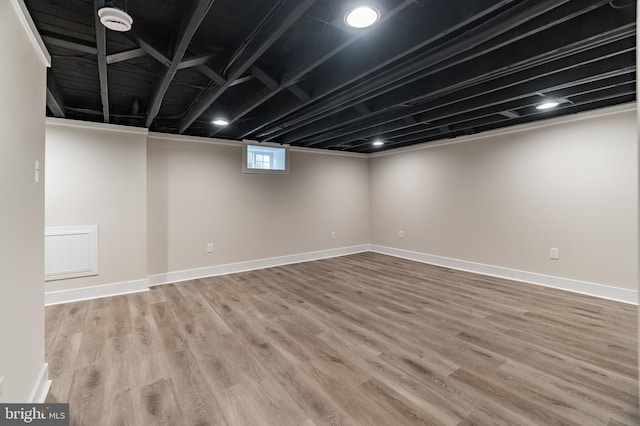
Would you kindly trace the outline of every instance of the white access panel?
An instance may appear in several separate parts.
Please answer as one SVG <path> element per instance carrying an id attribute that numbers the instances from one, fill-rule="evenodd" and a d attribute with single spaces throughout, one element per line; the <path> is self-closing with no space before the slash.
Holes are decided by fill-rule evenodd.
<path id="1" fill-rule="evenodd" d="M 75 226 L 73 227 L 57 227 L 45 229 L 45 281 L 96 275 L 98 274 L 98 243 L 99 231 L 98 226 Z"/>

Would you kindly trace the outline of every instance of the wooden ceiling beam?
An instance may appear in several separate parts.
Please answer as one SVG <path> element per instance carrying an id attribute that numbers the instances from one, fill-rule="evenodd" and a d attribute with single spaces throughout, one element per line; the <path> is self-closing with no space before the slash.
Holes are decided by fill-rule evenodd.
<path id="1" fill-rule="evenodd" d="M 499 36 L 512 30 L 521 28 L 524 24 L 569 2 L 569 0 L 541 0 L 535 3 L 524 2 L 485 21 L 475 27 L 431 50 L 422 53 L 404 63 L 400 63 L 383 73 L 378 74 L 353 88 L 342 92 L 339 97 L 327 97 L 304 111 L 288 118 L 283 123 L 278 123 L 282 129 L 274 133 L 270 132 L 269 137 L 272 140 L 321 120 L 340 111 L 347 109 L 357 103 L 362 102 L 410 83 L 423 77 L 424 69 L 430 69 L 461 54 L 475 49 L 474 54 L 478 51 L 479 47 L 493 41 Z M 281 139 L 286 143 L 307 137 L 297 133 Z M 510 36 L 509 41 L 514 42 L 517 38 Z M 588 0 L 592 2 L 600 2 L 606 0 Z M 582 2 L 578 2 L 576 7 L 582 7 Z M 536 31 L 543 31 L 539 27 Z"/>
<path id="2" fill-rule="evenodd" d="M 64 101 L 61 93 L 58 87 L 55 79 L 51 70 L 51 68 L 47 68 L 47 81 L 46 102 L 47 106 L 55 117 L 62 118 L 66 118 L 65 110 Z"/>
<path id="3" fill-rule="evenodd" d="M 171 61 L 164 75 L 158 82 L 150 103 L 145 124 L 145 127 L 150 127 L 160 110 L 161 105 L 165 95 L 171 83 L 177 72 L 189 45 L 198 28 L 213 4 L 215 0 L 197 0 L 193 11 L 183 28 L 184 28 L 177 40 L 176 47 Z"/>
<path id="4" fill-rule="evenodd" d="M 251 67 L 258 58 L 282 36 L 317 0 L 283 0 L 279 7 L 271 14 L 267 16 L 259 28 L 237 54 L 233 56 L 234 60 L 229 70 L 225 84 L 204 90 L 179 126 L 179 133 L 183 133 L 198 118 L 231 86 L 232 82 L 241 77 L 247 69 Z"/>
<path id="5" fill-rule="evenodd" d="M 57 37 L 47 36 L 46 35 L 41 37 L 47 46 L 49 45 L 79 52 L 93 55 L 97 55 L 97 48 L 93 46 L 89 46 L 84 44 L 79 43 L 56 38 Z"/>
<path id="6" fill-rule="evenodd" d="M 362 103 L 357 103 L 359 104 L 355 104 L 354 107 L 356 110 L 357 111 L 363 115 L 369 115 L 373 112 L 371 110 L 366 104 Z"/>
<path id="7" fill-rule="evenodd" d="M 178 68 L 179 70 L 191 68 L 206 64 L 211 59 L 217 55 L 213 54 L 207 54 L 203 55 L 194 57 L 184 60 L 179 64 Z"/>
<path id="8" fill-rule="evenodd" d="M 413 111 L 419 121 L 428 117 L 433 126 L 441 126 L 461 121 L 463 116 L 494 116 L 505 110 L 524 109 L 538 103 L 539 99 L 537 93 L 542 88 L 547 92 L 579 93 L 593 91 L 601 87 L 620 86 L 630 82 L 629 76 L 634 73 L 635 67 L 633 54 L 618 58 L 601 60 L 595 68 L 590 69 L 577 66 L 573 70 L 565 69 L 562 73 L 563 83 L 558 82 L 558 76 L 550 75 L 536 79 L 532 78 L 529 82 L 499 90 L 494 87 L 487 87 L 487 91 L 481 96 L 468 99 L 464 102 L 449 103 L 445 100 L 442 105 L 435 101 L 428 105 L 421 106 L 422 111 Z M 328 139 L 319 143 L 304 144 L 303 146 L 322 148 L 343 144 L 365 137 L 372 137 L 381 133 L 392 134 L 397 131 L 401 135 L 403 130 L 414 126 L 405 123 L 401 117 L 397 117 L 394 121 L 388 121 L 383 115 L 376 126 L 336 138 Z"/>
<path id="9" fill-rule="evenodd" d="M 418 50 L 438 41 L 443 36 L 482 18 L 514 1 L 512 0 L 471 0 L 461 3 L 461 9 L 450 8 L 450 0 L 434 0 L 430 6 L 429 15 L 433 25 L 428 26 L 426 32 L 424 24 L 424 10 L 416 10 L 410 23 L 401 29 L 407 36 L 400 38 L 392 37 L 376 37 L 376 34 L 383 34 L 387 31 L 397 32 L 394 17 L 410 6 L 423 7 L 412 0 L 401 3 L 393 9 L 385 13 L 375 27 L 358 33 L 352 38 L 336 47 L 330 45 L 325 49 L 317 49 L 302 70 L 285 70 L 283 74 L 294 73 L 283 85 L 295 84 L 307 74 L 336 57 L 344 63 L 341 68 L 349 71 L 348 76 L 335 74 L 334 78 L 323 78 L 319 86 L 314 88 L 314 96 L 295 104 L 279 105 L 269 111 L 269 116 L 253 127 L 243 131 L 238 137 L 242 139 L 255 135 L 264 136 L 274 134 L 278 129 L 268 128 L 271 124 L 303 108 L 344 87 L 347 83 L 359 80 L 388 65 L 414 54 Z M 257 98 L 254 102 L 254 107 L 258 107 L 265 100 Z M 422 41 L 416 42 L 415 35 L 423 33 Z M 244 115 L 251 111 L 245 110 Z"/>
<path id="10" fill-rule="evenodd" d="M 449 73 L 429 77 L 431 82 L 442 90 L 430 93 L 433 97 L 422 99 L 414 93 L 413 97 L 420 103 L 412 107 L 382 114 L 376 109 L 377 114 L 364 121 L 361 116 L 354 116 L 352 120 L 344 119 L 341 126 L 331 131 L 325 129 L 322 133 L 310 138 L 305 138 L 305 143 L 314 144 L 330 140 L 348 140 L 353 137 L 349 135 L 373 132 L 377 126 L 410 116 L 429 118 L 429 111 L 441 106 L 458 102 L 462 100 L 470 100 L 476 97 L 518 86 L 521 82 L 536 81 L 543 76 L 558 75 L 558 70 L 567 73 L 580 66 L 586 66 L 605 57 L 611 57 L 632 50 L 635 45 L 634 28 L 628 28 L 628 37 L 621 39 L 616 38 L 621 29 L 599 35 L 598 41 L 609 40 L 618 40 L 615 42 L 605 43 L 602 48 L 585 50 L 584 42 L 579 42 L 560 49 L 565 58 L 557 54 L 536 56 L 517 64 L 499 64 L 499 61 L 490 56 L 486 58 L 497 68 L 495 73 L 484 74 L 482 65 L 466 66 L 467 70 L 474 70 L 468 74 L 477 73 L 486 76 L 487 80 L 477 80 L 474 76 L 475 86 L 468 87 L 461 98 L 458 91 L 467 86 L 466 82 L 457 80 L 460 76 Z M 392 94 L 384 99 L 393 98 Z M 555 50 L 555 46 L 547 46 Z M 502 71 L 509 71 L 503 75 Z"/>
<path id="11" fill-rule="evenodd" d="M 492 84 L 502 77 L 516 84 L 525 73 L 535 75 L 552 72 L 558 67 L 570 65 L 579 57 L 587 63 L 597 58 L 599 48 L 607 52 L 616 52 L 630 42 L 635 30 L 635 23 L 613 29 L 611 23 L 603 20 L 596 25 L 586 26 L 580 31 L 566 32 L 558 25 L 553 38 L 546 33 L 538 33 L 529 36 L 534 42 L 530 49 L 521 49 L 515 44 L 506 55 L 499 47 L 505 47 L 504 41 L 495 40 L 474 51 L 471 60 L 461 61 L 455 58 L 433 66 L 427 70 L 405 81 L 393 90 L 385 93 L 383 97 L 378 90 L 368 95 L 355 98 L 359 101 L 368 100 L 376 117 L 400 105 L 424 103 L 451 94 L 469 89 L 475 92 L 482 91 L 486 83 Z M 363 122 L 364 117 L 344 111 L 341 115 L 340 125 L 336 125 L 336 120 L 324 120 L 307 126 L 288 135 L 282 141 L 290 144 L 296 140 L 310 141 L 326 139 L 328 135 L 339 136 L 340 128 L 349 125 L 353 127 L 369 128 L 373 126 Z M 410 107 L 387 113 L 401 118 L 414 113 L 420 107 Z M 580 6 L 580 2 L 571 5 Z M 466 97 L 471 94 L 464 92 Z M 425 87 L 430 88 L 425 93 Z M 268 136 L 274 138 L 273 133 Z"/>
<path id="12" fill-rule="evenodd" d="M 272 77 L 260 68 L 254 65 L 251 69 L 251 74 L 255 77 L 271 90 L 274 90 L 279 87 L 279 83 Z"/>
<path id="13" fill-rule="evenodd" d="M 569 113 L 573 114 L 591 109 L 600 108 L 620 103 L 617 99 L 623 99 L 627 102 L 631 102 L 635 95 L 635 89 L 632 82 L 625 86 L 616 89 L 612 88 L 603 90 L 596 96 L 589 94 L 581 100 L 574 103 L 568 103 L 552 112 L 542 112 L 533 108 L 518 118 L 516 123 L 524 123 L 536 120 L 536 117 L 554 115 L 563 115 Z M 478 116 L 467 117 L 449 134 L 443 134 L 438 129 L 414 133 L 387 139 L 385 145 L 385 149 L 396 148 L 409 145 L 437 140 L 441 140 L 443 136 L 447 137 L 452 135 L 468 134 L 493 128 L 504 127 L 507 120 L 493 115 L 482 115 Z M 370 147 L 363 143 L 353 144 L 352 149 L 364 153 L 369 152 Z"/>
<path id="14" fill-rule="evenodd" d="M 303 102 L 309 101 L 312 97 L 298 86 L 297 82 L 309 73 L 366 35 L 369 31 L 349 32 L 356 35 L 336 47 L 332 47 L 327 50 L 321 49 L 316 52 L 313 52 L 311 57 L 306 61 L 307 65 L 300 69 L 293 71 L 291 76 L 284 82 L 274 89 L 274 93 L 268 92 L 256 97 L 251 104 L 244 106 L 242 110 L 235 113 L 230 122 L 236 121 L 255 109 L 276 95 L 282 90 L 286 89 Z M 388 20 L 415 2 L 415 0 L 406 0 L 388 12 L 382 17 L 382 21 Z M 290 74 L 286 72 L 283 74 Z"/>
<path id="15" fill-rule="evenodd" d="M 518 118 L 521 116 L 518 112 L 510 110 L 507 110 L 497 113 L 507 118 L 514 119 Z"/>
<path id="16" fill-rule="evenodd" d="M 106 60 L 107 64 L 112 64 L 126 61 L 147 55 L 147 53 L 144 49 L 140 48 L 135 48 L 137 49 L 133 49 L 109 55 L 107 55 Z"/>
<path id="17" fill-rule="evenodd" d="M 109 123 L 110 119 L 109 104 L 107 70 L 106 47 L 106 27 L 100 22 L 100 18 L 97 11 L 105 6 L 105 0 L 94 0 L 94 22 L 96 38 L 97 55 L 100 86 L 100 92 L 103 116 L 104 123 Z"/>
<path id="18" fill-rule="evenodd" d="M 171 60 L 167 57 L 161 52 L 152 45 L 140 37 L 138 36 L 131 37 L 147 54 L 155 59 L 167 68 L 171 65 Z"/>
<path id="19" fill-rule="evenodd" d="M 297 84 L 292 84 L 288 86 L 287 85 L 287 90 L 290 92 L 300 100 L 304 102 L 308 101 L 311 97 L 311 95 L 310 95 Z"/>

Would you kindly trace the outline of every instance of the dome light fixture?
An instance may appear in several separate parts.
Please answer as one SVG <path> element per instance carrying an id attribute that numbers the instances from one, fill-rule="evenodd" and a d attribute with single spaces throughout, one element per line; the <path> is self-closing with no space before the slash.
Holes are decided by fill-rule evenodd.
<path id="1" fill-rule="evenodd" d="M 230 124 L 229 121 L 221 118 L 220 118 L 213 120 L 212 123 L 217 126 L 227 126 Z"/>
<path id="2" fill-rule="evenodd" d="M 356 7 L 348 11 L 345 15 L 344 20 L 347 25 L 352 28 L 360 29 L 369 27 L 376 23 L 380 18 L 381 14 L 379 10 L 371 6 L 364 5 Z"/>
<path id="3" fill-rule="evenodd" d="M 375 147 L 380 147 L 384 145 L 384 142 L 380 140 L 377 140 L 372 143 L 372 145 Z"/>
<path id="4" fill-rule="evenodd" d="M 127 13 L 115 7 L 104 7 L 98 10 L 98 15 L 100 18 L 100 22 L 108 29 L 119 32 L 126 32 L 130 30 L 134 19 Z"/>
<path id="5" fill-rule="evenodd" d="M 536 109 L 541 110 L 547 110 L 552 109 L 560 105 L 560 102 L 556 100 L 548 100 L 541 103 L 536 106 Z"/>

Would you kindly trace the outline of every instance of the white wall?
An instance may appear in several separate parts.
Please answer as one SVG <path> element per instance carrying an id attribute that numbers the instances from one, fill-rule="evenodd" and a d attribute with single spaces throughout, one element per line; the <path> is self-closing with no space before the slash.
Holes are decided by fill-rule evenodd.
<path id="1" fill-rule="evenodd" d="M 43 250 L 44 194 L 43 183 L 34 183 L 34 161 L 38 160 L 44 170 L 44 136 L 46 69 L 42 53 L 33 44 L 29 33 L 23 26 L 15 1 L 1 1 L 0 6 L 0 51 L 2 55 L 0 67 L 0 126 L 3 132 L 0 144 L 0 271 L 0 376 L 4 376 L 5 402 L 28 402 L 44 368 L 44 322 L 43 289 L 44 257 Z"/>
<path id="2" fill-rule="evenodd" d="M 97 225 L 101 227 L 100 276 L 46 283 L 47 292 L 71 290 L 125 282 L 145 283 L 148 275 L 153 284 L 226 270 L 217 266 L 369 244 L 412 252 L 475 263 L 551 277 L 548 281 L 518 277 L 513 278 L 555 285 L 554 278 L 576 281 L 577 289 L 562 281 L 558 286 L 624 300 L 635 295 L 637 271 L 637 157 L 635 113 L 628 107 L 620 107 L 464 139 L 366 157 L 325 152 L 293 151 L 290 176 L 242 174 L 240 143 L 158 134 L 145 135 L 138 130 L 113 126 L 77 129 L 78 122 L 51 120 L 47 132 L 47 226 Z M 580 286 L 586 282 L 623 289 L 614 294 L 593 292 Z M 549 260 L 549 248 L 560 248 L 560 260 Z M 207 242 L 216 245 L 213 254 L 206 253 Z M 128 290 L 116 286 L 106 294 Z M 400 229 L 406 236 L 397 238 Z"/>
<path id="3" fill-rule="evenodd" d="M 148 141 L 148 223 L 149 271 L 150 275 L 281 256 L 367 244 L 369 236 L 368 161 L 367 157 L 291 151 L 291 175 L 272 175 L 242 174 L 241 169 L 242 148 L 238 142 L 231 145 L 194 142 L 196 138 L 164 139 L 150 134 Z M 215 243 L 214 253 L 208 254 L 205 249 L 208 242 Z M 331 232 L 336 232 L 336 240 L 331 239 Z"/>
<path id="4" fill-rule="evenodd" d="M 449 144 L 371 158 L 371 242 L 378 245 L 433 255 L 635 290 L 637 286 L 637 254 L 638 182 L 636 117 L 635 110 L 603 116 L 592 114 L 579 116 L 580 120 L 551 125 L 506 134 L 480 137 L 463 143 Z M 560 249 L 560 260 L 549 260 L 549 251 L 552 247 Z M 404 230 L 404 239 L 398 239 L 398 230 Z"/>
<path id="5" fill-rule="evenodd" d="M 104 126 L 68 120 L 47 119 L 46 150 L 47 171 L 45 203 L 45 222 L 47 227 L 99 225 L 99 274 L 95 276 L 49 281 L 45 284 L 47 292 L 71 290 L 105 284 L 124 283 L 138 280 L 145 286 L 147 274 L 146 221 L 146 130 L 119 126 Z"/>

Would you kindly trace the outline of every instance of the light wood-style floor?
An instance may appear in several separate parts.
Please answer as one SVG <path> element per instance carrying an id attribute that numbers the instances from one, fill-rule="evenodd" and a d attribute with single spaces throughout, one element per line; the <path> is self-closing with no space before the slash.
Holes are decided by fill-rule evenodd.
<path id="1" fill-rule="evenodd" d="M 71 402 L 72 425 L 336 425 L 340 424 L 371 425 L 639 425 L 638 404 L 636 307 L 560 291 L 436 267 L 371 253 L 343 257 L 158 287 L 146 293 L 47 307 L 46 312 L 47 358 L 53 383 L 48 402 Z"/>

